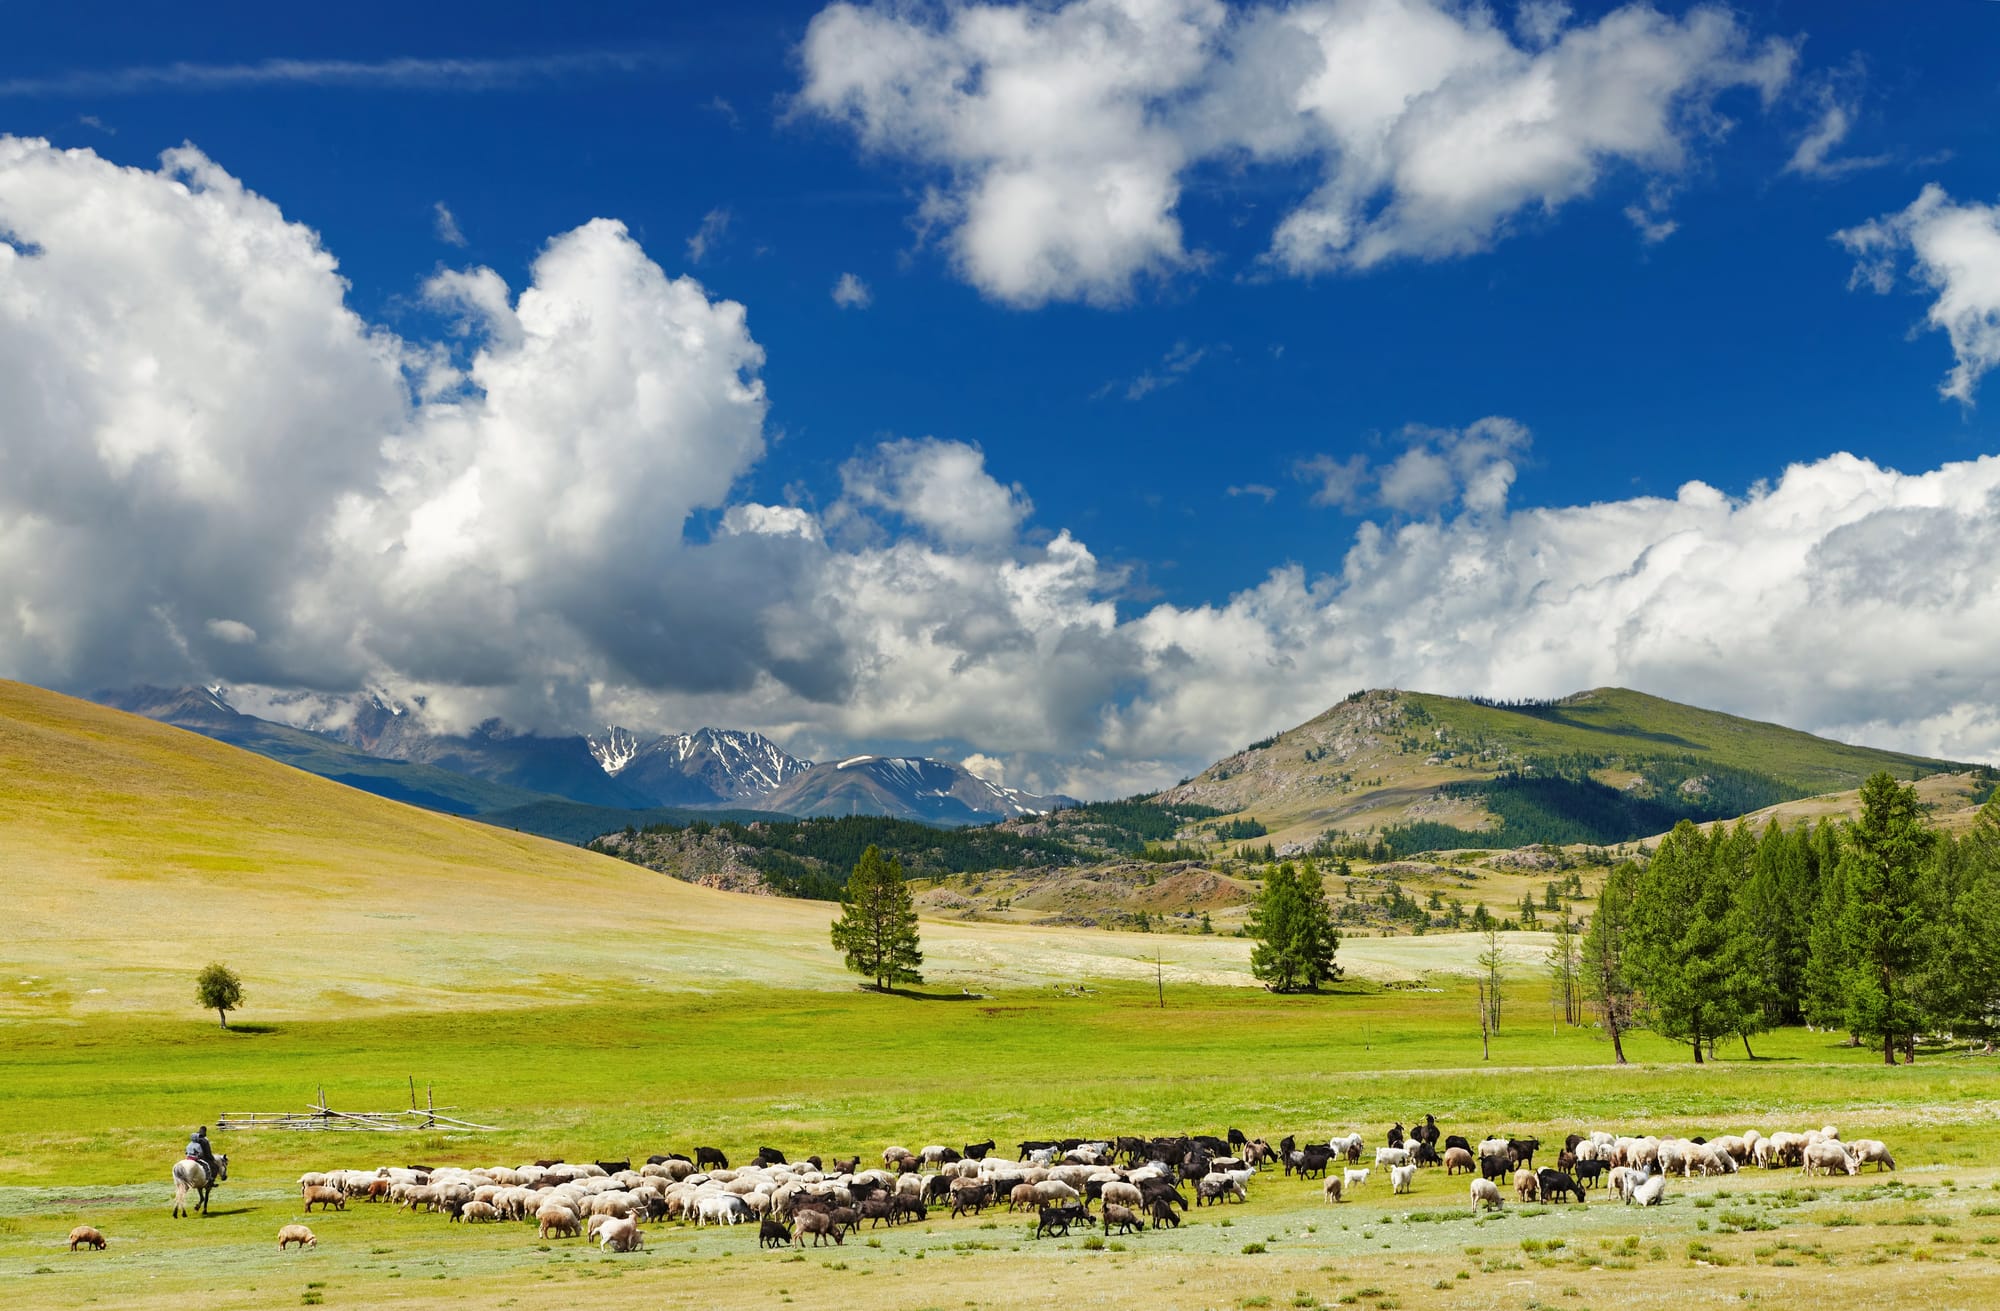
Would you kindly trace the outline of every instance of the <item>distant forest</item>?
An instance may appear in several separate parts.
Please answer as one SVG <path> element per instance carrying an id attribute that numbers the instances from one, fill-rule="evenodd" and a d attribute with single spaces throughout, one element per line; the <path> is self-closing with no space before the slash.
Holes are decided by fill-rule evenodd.
<path id="1" fill-rule="evenodd" d="M 1661 757 L 1628 763 L 1644 780 L 1643 786 L 1623 791 L 1589 777 L 1588 771 L 1604 763 L 1592 757 L 1554 756 L 1534 760 L 1528 769 L 1491 779 L 1448 784 L 1439 790 L 1443 796 L 1480 801 L 1501 822 L 1492 829 L 1474 830 L 1428 821 L 1392 826 L 1382 833 L 1383 844 L 1398 857 L 1429 851 L 1468 848 L 1504 849 L 1544 843 L 1610 845 L 1664 832 L 1684 818 L 1699 823 L 1731 818 L 1804 795 L 1796 788 L 1766 776 L 1685 757 Z"/>

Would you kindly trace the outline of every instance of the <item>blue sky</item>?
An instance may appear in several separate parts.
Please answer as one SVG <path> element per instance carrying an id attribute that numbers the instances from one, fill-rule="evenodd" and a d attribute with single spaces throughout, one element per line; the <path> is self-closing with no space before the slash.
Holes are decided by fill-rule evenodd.
<path id="1" fill-rule="evenodd" d="M 798 508 L 841 565 L 923 545 L 942 573 L 1035 569 L 1059 533 L 1092 553 L 1079 630 L 1147 654 L 1074 687 L 1059 670 L 1068 638 L 1021 618 L 1029 658 L 972 692 L 950 686 L 970 665 L 996 670 L 1011 640 L 975 641 L 922 677 L 858 618 L 838 619 L 838 668 L 795 677 L 804 610 L 751 623 L 740 671 L 682 677 L 671 657 L 630 659 L 567 599 L 555 609 L 584 636 L 525 666 L 372 649 L 342 661 L 261 652 L 300 600 L 268 601 L 262 620 L 186 610 L 166 645 L 89 615 L 0 634 L 5 669 L 57 685 L 184 675 L 316 688 L 388 687 L 554 727 L 572 720 L 734 718 L 818 751 L 888 744 L 967 755 L 1033 784 L 1109 791 L 1166 777 L 1368 682 L 1539 695 L 1597 676 L 1805 726 L 1971 756 L 2000 754 L 1989 657 L 1976 647 L 1892 683 L 1831 667 L 1800 672 L 1819 692 L 1743 668 L 1794 661 L 1791 645 L 1729 644 L 1730 613 L 1675 617 L 1671 659 L 1646 642 L 1606 659 L 1553 659 L 1576 616 L 1547 615 L 1527 657 L 1487 658 L 1504 615 L 1433 611 L 1448 557 L 1561 552 L 1574 541 L 1531 514 L 1624 505 L 1637 551 L 1689 531 L 1739 543 L 1669 582 L 1699 596 L 1699 569 L 1756 570 L 1754 510 L 1812 527 L 1768 585 L 1827 603 L 1829 540 L 1893 531 L 1835 488 L 1771 507 L 1759 489 L 1802 464 L 1896 514 L 1980 482 L 1942 469 L 1995 451 L 1993 401 L 1977 389 L 1994 323 L 1987 264 L 1924 264 L 1924 215 L 1894 224 L 1932 184 L 1974 233 L 2000 192 L 2000 5 L 1964 0 L 1905 7 L 1786 3 L 1634 10 L 1671 34 L 1726 23 L 1719 45 L 1682 41 L 1678 88 L 1660 93 L 1671 151 L 1594 146 L 1580 170 L 1487 205 L 1448 239 L 1396 182 L 1360 180 L 1348 146 L 1260 147 L 1251 115 L 1219 92 L 1233 68 L 1264 84 L 1247 31 L 1272 9 L 1189 4 L 1183 17 L 1207 31 L 1198 66 L 1140 68 L 1106 113 L 1046 142 L 992 146 L 1064 207 L 1109 164 L 1165 149 L 1177 239 L 1099 275 L 1018 290 L 1006 253 L 981 266 L 954 242 L 978 216 L 984 127 L 946 126 L 987 106 L 886 95 L 889 34 L 933 42 L 943 60 L 983 58 L 953 9 L 862 9 L 844 37 L 819 5 L 499 5 L 207 6 L 197 18 L 146 5 L 7 6 L 14 38 L 0 54 L 0 130 L 145 171 L 183 142 L 314 234 L 346 280 L 346 303 L 372 330 L 470 362 L 484 337 L 425 285 L 438 271 L 488 267 L 517 294 L 552 241 L 595 218 L 617 219 L 663 273 L 742 306 L 762 363 L 761 451 L 687 445 L 688 460 L 718 459 L 722 489 L 673 502 L 682 540 L 602 542 L 603 558 L 714 578 L 711 604 L 752 577 L 699 554 L 741 505 Z M 1621 19 L 1609 5 L 1498 5 L 1488 17 L 1455 5 L 1411 5 L 1527 63 Z M 1305 270 L 1276 257 L 1275 233 L 1337 173 L 1392 252 L 1371 263 L 1349 245 Z M 968 505 L 999 514 L 1000 533 L 954 528 L 914 505 L 913 441 L 978 446 Z M 1232 609 L 1256 624 L 1269 685 L 1171 633 Z M 1924 623 L 1985 614 L 1991 597 L 1925 575 L 1856 607 L 1925 606 Z M 1378 477 L 1414 450 L 1432 455 L 1403 493 L 1366 479 L 1341 497 L 1316 473 L 1362 457 Z M 1655 594 L 1594 611 L 1582 641 L 1613 644 L 1671 603 Z M 1662 509 L 1693 479 L 1732 498 L 1715 524 L 1690 528 Z M 1294 564 L 1310 597 L 1293 620 L 1239 599 Z M 179 582 L 141 578 L 107 608 L 178 611 Z M 1976 551 L 1993 511 L 1974 497 L 1936 539 Z M 1372 582 L 1347 574 L 1358 533 L 1402 545 Z M 797 606 L 846 584 L 773 564 Z M 1841 452 L 1909 476 L 1907 487 L 1823 463 Z M 1018 718 L 967 709 L 1016 690 L 1038 707 Z M 1466 487 L 1502 463 L 1498 501 L 1475 506 Z M 667 599 L 675 650 L 701 606 Z M 1961 306 L 1959 342 L 1925 318 L 1945 302 Z M 1484 446 L 1457 434 L 1491 415 L 1511 422 Z M 38 450 L 88 440 L 50 420 Z M 868 303 L 837 305 L 832 289 L 851 273 Z M 1574 566 L 1599 581 L 1632 570 L 1614 559 Z M 38 512 L 0 497 L 0 531 Z M 44 240 L 14 219 L 22 267 Z M 983 609 L 962 597 L 927 632 Z M 1112 25 L 1114 57 L 1147 37 Z M 1815 130 L 1833 139 L 1805 165 L 1798 152 Z M 1939 389 L 1972 360 L 1963 400 Z M 602 608 L 649 611 L 629 588 Z M 957 201 L 922 218 L 926 191 Z M 1003 231 L 1006 252 L 1042 238 Z M 1518 575 L 1494 594 L 1531 596 Z"/>

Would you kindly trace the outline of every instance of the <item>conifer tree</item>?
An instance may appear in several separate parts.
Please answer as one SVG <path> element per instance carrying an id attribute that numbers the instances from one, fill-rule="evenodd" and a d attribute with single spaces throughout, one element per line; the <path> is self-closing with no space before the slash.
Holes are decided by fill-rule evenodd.
<path id="1" fill-rule="evenodd" d="M 1920 1014 L 1910 986 L 1925 949 L 1918 879 L 1933 844 L 1914 786 L 1902 785 L 1886 772 L 1877 772 L 1862 785 L 1860 816 L 1850 825 L 1841 864 L 1844 890 L 1840 930 L 1851 954 L 1846 976 L 1846 1024 L 1856 1035 L 1881 1038 L 1885 1063 L 1895 1065 L 1897 1040 L 1906 1039 L 1912 1055 Z"/>
<path id="2" fill-rule="evenodd" d="M 868 846 L 853 869 L 844 894 L 842 914 L 831 926 L 832 945 L 845 954 L 845 968 L 874 980 L 877 988 L 885 989 L 892 984 L 921 982 L 922 953 L 919 949 L 917 918 L 899 859 L 885 860 L 878 846 Z"/>
<path id="3" fill-rule="evenodd" d="M 1585 992 L 1596 1005 L 1619 1065 L 1628 1063 L 1622 1049 L 1621 1034 L 1634 1023 L 1637 998 L 1625 963 L 1633 899 L 1639 872 L 1636 865 L 1628 861 L 1615 866 L 1607 875 L 1582 946 L 1582 968 Z"/>
<path id="4" fill-rule="evenodd" d="M 1739 876 L 1732 863 L 1747 845 L 1727 834 L 1705 835 L 1689 821 L 1683 819 L 1663 842 L 1637 883 L 1630 926 L 1628 965 L 1658 1033 L 1691 1044 L 1696 1064 L 1723 1035 L 1742 1035 L 1745 1040 L 1764 1025 L 1758 979 L 1747 927 L 1733 896 Z"/>
<path id="5" fill-rule="evenodd" d="M 1263 891 L 1245 926 L 1257 943 L 1251 954 L 1252 973 L 1274 991 L 1316 990 L 1325 982 L 1340 978 L 1341 970 L 1333 961 L 1340 940 L 1317 866 L 1308 860 L 1302 870 L 1288 861 L 1265 872 Z"/>

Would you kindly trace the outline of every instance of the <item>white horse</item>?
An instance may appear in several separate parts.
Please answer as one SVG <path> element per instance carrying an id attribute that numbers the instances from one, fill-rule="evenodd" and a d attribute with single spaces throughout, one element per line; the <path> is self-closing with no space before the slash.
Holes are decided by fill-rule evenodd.
<path id="1" fill-rule="evenodd" d="M 206 1216 L 210 1192 L 215 1184 L 227 1179 L 228 1155 L 217 1157 L 218 1171 L 212 1180 L 205 1163 L 192 1158 L 184 1158 L 176 1162 L 172 1170 L 175 1187 L 174 1217 L 192 1215 L 197 1209 Z M 192 1191 L 198 1195 L 194 1206 L 188 1205 L 188 1194 Z"/>

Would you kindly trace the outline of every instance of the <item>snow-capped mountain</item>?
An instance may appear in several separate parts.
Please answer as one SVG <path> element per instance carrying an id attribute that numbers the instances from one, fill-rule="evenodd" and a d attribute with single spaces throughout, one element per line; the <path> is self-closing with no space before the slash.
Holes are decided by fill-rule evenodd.
<path id="1" fill-rule="evenodd" d="M 993 784 L 952 763 L 926 758 L 868 756 L 814 765 L 790 783 L 760 799 L 759 806 L 800 816 L 885 815 L 945 825 L 982 824 L 1046 811 L 1076 802 L 1064 796 L 1044 797 Z"/>
<path id="2" fill-rule="evenodd" d="M 428 723 L 423 707 L 368 693 L 346 696 L 219 686 L 101 692 L 95 699 L 242 746 L 355 786 L 461 814 L 506 809 L 553 797 L 616 810 L 728 808 L 808 816 L 880 815 L 943 825 L 979 824 L 1045 812 L 1071 799 L 1038 796 L 991 783 L 952 763 L 927 758 L 862 756 L 818 764 L 792 756 L 759 732 L 709 728 L 648 738 L 618 725 L 592 735 L 547 736 L 523 733 L 495 719 L 464 733 L 437 733 Z"/>
<path id="3" fill-rule="evenodd" d="M 645 741 L 628 729 L 615 726 L 588 738 L 590 750 L 605 774 L 661 805 L 755 804 L 810 768 L 813 763 L 794 757 L 758 732 L 703 728 L 691 733 L 667 734 Z"/>

